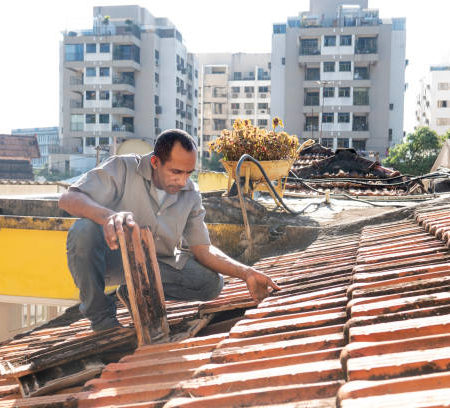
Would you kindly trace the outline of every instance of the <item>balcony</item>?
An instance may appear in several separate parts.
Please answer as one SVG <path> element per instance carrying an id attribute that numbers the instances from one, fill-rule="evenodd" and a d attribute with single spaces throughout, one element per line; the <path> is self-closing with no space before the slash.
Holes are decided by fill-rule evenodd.
<path id="1" fill-rule="evenodd" d="M 135 81 L 134 77 L 122 76 L 114 76 L 112 80 L 113 82 L 113 84 L 126 84 L 135 87 Z"/>
<path id="2" fill-rule="evenodd" d="M 112 127 L 112 131 L 115 132 L 127 132 L 134 133 L 134 125 L 130 124 L 123 124 L 121 125 L 117 124 L 113 124 Z"/>
<path id="3" fill-rule="evenodd" d="M 94 27 L 94 29 L 90 30 L 70 31 L 64 34 L 65 37 L 90 36 L 103 36 L 126 35 L 132 35 L 139 39 L 141 38 L 141 32 L 139 27 L 135 24 L 118 25 L 118 26 L 109 23 L 107 24 L 99 24 Z"/>
<path id="4" fill-rule="evenodd" d="M 355 47 L 355 54 L 376 54 L 377 52 L 377 47 L 375 46 L 371 46 L 373 47 Z"/>
<path id="5" fill-rule="evenodd" d="M 300 48 L 300 53 L 298 54 L 302 56 L 309 55 L 321 55 L 321 52 L 319 47 L 302 47 L 304 48 Z"/>
<path id="6" fill-rule="evenodd" d="M 133 110 L 135 109 L 134 101 L 128 100 L 117 100 L 112 102 L 112 107 L 115 108 L 127 108 Z"/>
<path id="7" fill-rule="evenodd" d="M 360 106 L 369 105 L 369 97 L 368 93 L 355 93 L 355 91 L 354 90 L 353 101 L 353 105 Z"/>
<path id="8" fill-rule="evenodd" d="M 369 80 L 370 78 L 369 72 L 368 68 L 364 67 L 365 68 L 355 67 L 354 76 L 354 80 Z"/>
<path id="9" fill-rule="evenodd" d="M 317 94 L 313 95 L 308 95 L 308 93 L 305 97 L 304 104 L 306 106 L 319 106 L 319 102 L 320 100 L 318 92 Z"/>

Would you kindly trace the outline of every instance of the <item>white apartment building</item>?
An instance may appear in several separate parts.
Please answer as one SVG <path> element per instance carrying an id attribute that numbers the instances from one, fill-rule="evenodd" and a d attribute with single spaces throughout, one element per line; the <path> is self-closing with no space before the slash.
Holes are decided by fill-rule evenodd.
<path id="1" fill-rule="evenodd" d="M 435 131 L 440 135 L 444 134 L 450 130 L 450 66 L 444 65 L 439 65 L 435 66 L 431 66 L 428 77 L 421 80 L 421 88 L 417 100 L 416 118 L 418 127 L 422 126 L 426 126 Z"/>
<path id="2" fill-rule="evenodd" d="M 183 42 L 182 35 L 168 19 L 155 17 L 145 9 L 138 6 L 93 7 L 93 29 L 80 31 L 69 31 L 64 34 L 60 55 L 60 118 L 62 157 L 55 157 L 55 162 L 65 162 L 65 169 L 84 171 L 96 165 L 96 155 L 99 148 L 104 156 L 115 152 L 118 146 L 130 139 L 137 139 L 147 142 L 150 150 L 161 130 L 178 127 L 197 137 L 197 117 L 194 110 L 197 106 L 198 67 L 194 55 L 188 52 Z"/>
<path id="3" fill-rule="evenodd" d="M 313 138 L 330 148 L 352 147 L 359 151 L 372 151 L 384 156 L 388 147 L 401 142 L 403 135 L 403 120 L 405 77 L 405 18 L 380 19 L 378 10 L 368 8 L 368 0 L 310 0 L 310 10 L 288 19 L 286 23 L 273 25 L 271 70 L 272 80 L 271 107 L 272 114 L 283 118 L 288 132 L 300 135 L 302 139 Z"/>
<path id="4" fill-rule="evenodd" d="M 264 128 L 271 126 L 270 101 L 270 53 L 251 54 L 247 53 L 208 53 L 197 55 L 200 69 L 199 88 L 199 127 L 200 153 L 202 157 L 209 158 L 208 143 L 220 135 L 221 131 L 226 128 L 231 129 L 236 118 L 250 119 L 252 123 Z"/>

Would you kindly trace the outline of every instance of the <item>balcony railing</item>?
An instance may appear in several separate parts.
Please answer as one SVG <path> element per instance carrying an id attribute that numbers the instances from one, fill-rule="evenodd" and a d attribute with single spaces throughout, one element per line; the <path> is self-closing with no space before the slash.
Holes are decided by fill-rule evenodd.
<path id="1" fill-rule="evenodd" d="M 120 100 L 118 101 L 113 101 L 112 106 L 114 108 L 128 108 L 134 110 L 135 108 L 134 101 Z"/>
<path id="2" fill-rule="evenodd" d="M 354 76 L 354 80 L 366 80 L 370 79 L 370 76 L 368 71 L 356 71 L 355 69 Z"/>
<path id="3" fill-rule="evenodd" d="M 369 105 L 369 95 L 367 94 L 355 94 L 354 92 L 353 99 L 353 105 Z"/>
<path id="4" fill-rule="evenodd" d="M 361 122 L 363 123 L 358 123 L 354 122 L 352 128 L 353 131 L 368 131 L 369 129 L 368 123 Z"/>
<path id="5" fill-rule="evenodd" d="M 376 54 L 377 52 L 377 47 L 375 46 L 371 47 L 356 47 L 355 50 L 355 54 Z"/>
<path id="6" fill-rule="evenodd" d="M 134 125 L 128 124 L 118 125 L 120 124 L 113 124 L 112 127 L 112 131 L 115 132 L 129 132 L 134 133 Z"/>
<path id="7" fill-rule="evenodd" d="M 113 84 L 125 84 L 130 85 L 134 87 L 135 86 L 135 82 L 134 78 L 130 77 L 122 76 L 114 76 L 113 79 Z"/>
<path id="8" fill-rule="evenodd" d="M 313 96 L 309 95 L 306 95 L 305 98 L 304 105 L 307 106 L 319 106 L 319 96 L 318 94 Z"/>
<path id="9" fill-rule="evenodd" d="M 319 129 L 319 125 L 317 124 L 305 124 L 304 127 L 304 131 L 318 131 Z"/>
<path id="10" fill-rule="evenodd" d="M 300 49 L 300 55 L 320 55 L 321 53 L 320 48 L 316 47 L 303 47 L 301 48 Z"/>

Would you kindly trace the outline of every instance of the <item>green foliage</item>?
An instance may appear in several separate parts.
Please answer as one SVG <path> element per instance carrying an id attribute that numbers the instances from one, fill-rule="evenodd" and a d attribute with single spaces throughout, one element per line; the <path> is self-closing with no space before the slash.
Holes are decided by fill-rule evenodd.
<path id="1" fill-rule="evenodd" d="M 420 127 L 414 132 L 407 135 L 405 142 L 397 145 L 390 149 L 388 157 L 382 162 L 387 166 L 392 167 L 404 174 L 416 175 L 420 175 L 428 173 L 433 165 L 441 149 L 443 141 L 443 137 L 438 136 L 436 132 L 426 127 Z"/>
<path id="2" fill-rule="evenodd" d="M 47 164 L 45 167 L 41 169 L 33 170 L 33 171 L 35 178 L 38 177 L 44 177 L 46 181 L 55 182 L 55 181 L 59 181 L 71 178 L 80 174 L 82 173 L 74 171 L 66 172 L 62 172 L 58 170 L 54 169 L 49 169 Z"/>

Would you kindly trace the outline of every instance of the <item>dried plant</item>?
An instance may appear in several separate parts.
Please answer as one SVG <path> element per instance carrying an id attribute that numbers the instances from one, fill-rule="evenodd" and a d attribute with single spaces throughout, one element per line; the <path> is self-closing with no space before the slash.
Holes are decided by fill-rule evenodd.
<path id="1" fill-rule="evenodd" d="M 224 160 L 231 161 L 238 161 L 243 154 L 248 154 L 260 161 L 296 159 L 299 146 L 298 138 L 294 135 L 290 135 L 284 131 L 275 131 L 277 126 L 283 127 L 282 120 L 275 116 L 272 121 L 273 130 L 262 129 L 252 125 L 250 120 L 235 119 L 232 131 L 226 129 L 222 130 L 221 135 L 215 140 L 209 143 L 209 150 L 223 155 Z"/>

